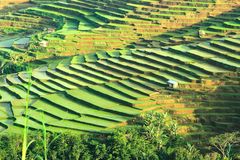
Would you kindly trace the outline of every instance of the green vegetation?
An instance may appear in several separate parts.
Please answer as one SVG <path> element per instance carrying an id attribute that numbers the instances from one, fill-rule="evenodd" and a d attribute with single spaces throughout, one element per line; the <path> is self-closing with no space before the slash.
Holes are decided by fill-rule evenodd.
<path id="1" fill-rule="evenodd" d="M 222 159 L 224 155 L 220 156 L 221 150 L 218 150 L 214 153 L 206 153 L 203 156 L 198 149 L 193 145 L 189 144 L 182 136 L 177 133 L 177 124 L 169 115 L 165 114 L 154 113 L 152 112 L 143 115 L 135 119 L 130 126 L 119 128 L 108 134 L 88 135 L 64 134 L 59 134 L 57 139 L 55 134 L 46 132 L 42 135 L 37 132 L 30 134 L 30 138 L 34 138 L 34 142 L 29 147 L 27 158 L 30 159 L 38 157 L 39 158 L 48 156 L 47 159 L 165 159 L 190 160 L 194 159 L 201 160 L 206 160 L 211 159 L 218 160 Z M 1 154 L 1 159 L 14 158 L 18 159 L 19 155 L 19 148 L 16 143 L 21 144 L 18 138 L 21 135 L 2 135 L 0 144 Z M 228 133 L 214 137 L 210 140 L 210 145 L 217 143 L 217 146 L 225 146 L 225 142 L 217 141 L 223 137 L 227 137 L 226 143 L 232 147 L 235 147 L 239 142 L 239 133 Z M 232 151 L 228 158 L 229 159 L 236 158 L 237 154 Z M 47 151 L 46 150 L 46 143 L 43 148 L 42 141 L 44 137 L 44 141 L 53 142 L 48 144 Z"/>
<path id="2" fill-rule="evenodd" d="M 141 159 L 212 160 L 239 159 L 239 150 L 240 91 L 239 85 L 240 81 L 240 38 L 239 33 L 240 25 L 239 2 L 235 0 L 205 0 L 201 1 L 193 0 L 121 0 L 72 0 L 62 1 L 34 0 L 30 2 L 18 5 L 10 12 L 1 14 L 0 19 L 0 139 L 0 159 L 53 159 Z M 4 12 L 11 8 L 5 7 L 0 13 Z M 31 67 L 31 75 L 27 69 Z"/>
<path id="3" fill-rule="evenodd" d="M 30 89 L 32 84 L 31 79 L 31 74 L 32 74 L 30 69 L 29 68 L 28 75 L 29 78 L 28 83 L 26 97 L 25 111 L 24 116 L 25 116 L 24 121 L 23 137 L 22 144 L 23 142 L 22 147 L 22 160 L 25 160 L 27 155 L 27 151 L 29 147 L 33 141 L 28 142 L 28 134 L 29 134 L 28 132 L 29 128 L 28 124 L 29 118 L 29 108 L 30 98 L 29 100 L 30 93 Z"/>
<path id="4" fill-rule="evenodd" d="M 87 0 L 77 1 L 73 0 L 64 2 L 65 1 L 56 1 L 41 2 L 41 0 L 34 1 L 40 4 L 34 7 L 30 7 L 8 15 L 1 17 L 4 28 L 11 26 L 22 30 L 27 33 L 38 33 L 41 37 L 41 39 L 37 39 L 30 43 L 29 49 L 38 59 L 42 59 L 46 58 L 46 54 L 40 54 L 47 51 L 48 57 L 57 56 L 73 55 L 81 53 L 89 53 L 106 50 L 111 51 L 118 48 L 123 48 L 130 43 L 134 43 L 141 39 L 155 36 L 167 31 L 172 27 L 176 27 L 174 30 L 180 27 L 189 26 L 188 22 L 179 23 L 185 15 L 187 19 L 191 19 L 191 16 L 195 16 L 196 20 L 191 20 L 191 24 L 198 22 L 197 18 L 204 20 L 205 16 L 199 17 L 196 12 L 200 12 L 213 6 L 219 2 L 211 1 L 211 0 L 200 3 L 194 2 L 179 2 L 175 4 L 167 1 L 164 1 L 160 3 L 155 1 L 125 1 L 121 2 L 115 1 L 97 1 Z M 43 48 L 38 46 L 37 41 L 41 42 L 43 40 L 48 41 L 48 46 Z M 232 31 L 237 32 L 237 26 L 235 21 L 231 21 L 225 25 L 235 24 L 236 30 Z M 203 30 L 205 29 L 205 24 L 199 28 Z M 227 7 L 231 8 L 234 7 L 232 3 Z M 173 19 L 176 19 L 176 23 L 171 24 Z M 225 23 L 226 19 L 223 18 L 221 23 Z M 193 36 L 186 33 L 186 36 L 193 37 Z M 215 14 L 215 10 L 210 13 Z M 18 35 L 21 33 L 17 33 L 13 35 Z M 211 23 L 215 24 L 215 20 Z"/>
<path id="5" fill-rule="evenodd" d="M 44 64 L 39 68 L 33 70 L 32 77 L 33 83 L 30 92 L 30 96 L 33 101 L 30 106 L 33 115 L 30 115 L 33 124 L 32 129 L 37 129 L 41 126 L 41 122 L 37 118 L 42 113 L 37 110 L 42 110 L 47 113 L 46 126 L 47 130 L 52 131 L 57 129 L 62 130 L 68 129 L 74 132 L 105 132 L 109 127 L 113 127 L 147 110 L 156 109 L 161 108 L 163 103 L 158 103 L 159 100 L 154 99 L 154 95 L 161 95 L 158 90 L 164 90 L 168 86 L 167 82 L 169 79 L 177 81 L 182 89 L 185 86 L 204 86 L 205 80 L 211 79 L 214 81 L 219 79 L 218 76 L 225 77 L 238 72 L 239 68 L 239 56 L 234 52 L 230 52 L 227 47 L 223 49 L 212 52 L 208 52 L 199 47 L 206 47 L 215 50 L 215 47 L 211 43 L 217 44 L 234 45 L 238 48 L 235 44 L 240 42 L 238 37 L 231 37 L 233 38 L 218 39 L 198 43 L 194 46 L 188 45 L 178 45 L 167 48 L 152 48 L 138 49 L 120 50 L 113 52 L 105 52 L 102 57 L 99 53 L 64 58 L 57 61 L 48 67 Z M 13 112 L 15 112 L 15 107 L 13 101 L 19 101 L 26 98 L 24 96 L 27 89 L 28 80 L 28 76 L 26 72 L 19 72 L 16 74 L 11 74 L 0 77 L 3 79 L 0 88 L 8 94 L 2 96 L 1 102 L 10 103 Z M 11 127 L 19 126 L 23 126 L 22 121 L 18 120 L 12 125 L 7 125 L 6 132 L 12 131 Z M 231 93 L 237 96 L 238 92 L 235 91 Z M 19 118 L 24 116 L 20 115 L 13 116 Z M 237 108 L 236 116 L 239 116 Z M 61 124 L 65 124 L 64 128 Z M 228 101 L 228 96 L 225 100 Z M 212 56 L 206 56 L 207 54 Z"/>

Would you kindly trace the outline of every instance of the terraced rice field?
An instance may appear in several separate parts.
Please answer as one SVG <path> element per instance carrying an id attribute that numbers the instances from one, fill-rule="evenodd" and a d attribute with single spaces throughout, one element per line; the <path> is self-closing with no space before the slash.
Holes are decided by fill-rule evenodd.
<path id="1" fill-rule="evenodd" d="M 163 90 L 166 86 L 169 79 L 177 81 L 181 85 L 191 84 L 196 85 L 213 76 L 220 75 L 226 75 L 240 71 L 239 58 L 237 52 L 230 52 L 232 56 L 228 56 L 228 48 L 222 48 L 221 52 L 217 52 L 209 53 L 200 47 L 214 48 L 214 44 L 220 44 L 223 46 L 234 45 L 236 50 L 240 49 L 237 44 L 240 40 L 239 36 L 232 38 L 222 38 L 212 41 L 204 42 L 192 45 L 179 45 L 167 48 L 147 48 L 127 50 L 123 50 L 101 54 L 96 54 L 76 56 L 60 62 L 53 68 L 44 67 L 33 70 L 31 74 L 22 72 L 5 76 L 1 76 L 1 104 L 8 107 L 8 111 L 3 117 L 1 122 L 7 131 L 17 127 L 23 127 L 24 110 L 28 79 L 31 75 L 32 83 L 30 90 L 31 103 L 30 105 L 31 129 L 38 129 L 42 126 L 39 118 L 44 112 L 44 119 L 50 131 L 54 131 L 58 128 L 62 128 L 74 131 L 87 132 L 94 132 L 107 131 L 109 127 L 115 127 L 146 110 L 162 108 L 162 105 L 157 103 L 158 101 L 151 98 L 155 95 L 159 95 L 158 90 Z M 5 122 L 7 119 L 11 119 L 11 125 Z"/>
<path id="2" fill-rule="evenodd" d="M 228 2 L 223 0 L 219 1 L 210 0 L 198 1 L 186 0 L 182 1 L 126 0 L 121 1 L 113 0 L 71 0 L 67 2 L 58 1 L 34 6 L 0 17 L 0 32 L 4 34 L 0 38 L 0 60 L 7 56 L 26 55 L 26 61 L 38 60 L 41 64 L 30 72 L 23 71 L 10 74 L 0 75 L 0 131 L 7 133 L 12 133 L 20 132 L 24 125 L 26 99 L 29 95 L 29 124 L 31 130 L 41 129 L 43 121 L 48 131 L 55 132 L 69 132 L 84 133 L 109 132 L 113 128 L 123 125 L 140 113 L 151 110 L 162 112 L 167 111 L 175 115 L 180 121 L 187 116 L 187 121 L 181 122 L 183 132 L 190 131 L 191 136 L 197 136 L 214 133 L 228 125 L 229 129 L 239 127 L 239 102 L 240 40 L 239 1 Z M 168 84 L 169 79 L 178 82 L 179 88 L 175 90 L 169 89 Z M 68 56 L 58 59 L 47 59 L 53 56 Z M 47 47 L 41 47 L 40 42 L 47 41 Z M 31 85 L 29 94 L 27 94 L 29 82 Z"/>
<path id="3" fill-rule="evenodd" d="M 28 26 L 36 26 L 31 29 L 41 29 L 54 28 L 57 30 L 54 34 L 47 31 L 43 33 L 34 40 L 39 42 L 43 39 L 48 41 L 48 46 L 46 49 L 50 56 L 54 53 L 58 55 L 73 55 L 81 53 L 91 53 L 99 51 L 110 51 L 116 49 L 125 47 L 144 38 L 150 40 L 152 36 L 156 36 L 165 32 L 192 25 L 207 18 L 209 15 L 214 16 L 224 12 L 228 12 L 240 5 L 239 3 L 234 1 L 230 3 L 223 1 L 217 3 L 211 0 L 199 2 L 193 1 L 180 1 L 175 3 L 170 1 L 165 0 L 161 2 L 149 0 L 150 1 L 110 1 L 72 0 L 67 2 L 63 2 L 45 3 L 39 6 L 27 8 L 11 15 L 11 19 L 7 16 L 0 17 L 0 20 L 8 19 L 9 23 L 13 23 L 13 27 L 24 30 L 28 28 Z M 228 26 L 224 25 L 226 24 L 214 26 L 217 27 L 227 27 L 233 25 L 236 32 L 238 21 L 229 21 L 225 18 L 218 23 L 227 23 Z M 42 52 L 37 43 L 31 43 L 29 50 L 33 52 Z M 37 54 L 36 55 L 37 59 L 46 58 L 46 54 Z M 42 19 L 49 22 L 49 18 L 54 20 L 48 24 L 37 21 Z M 36 20 L 33 22 L 27 17 L 32 17 Z M 22 26 L 18 19 L 24 19 Z M 15 47 L 10 43 L 6 47 Z M 205 26 L 201 26 L 201 30 L 206 28 Z M 9 26 L 4 20 L 3 23 Z M 15 16 L 16 22 L 12 16 Z M 191 31 L 195 32 L 193 27 Z M 184 33 L 187 37 L 188 33 Z M 178 38 L 176 36 L 173 40 Z"/>
<path id="4" fill-rule="evenodd" d="M 208 138 L 216 134 L 227 132 L 238 131 L 239 125 L 239 84 L 234 84 L 230 82 L 226 85 L 216 87 L 214 90 L 210 89 L 205 89 L 201 91 L 183 90 L 179 92 L 163 91 L 160 98 L 156 98 L 160 101 L 156 103 L 162 104 L 162 107 L 156 111 L 163 112 L 169 112 L 173 114 L 180 124 L 180 132 L 184 134 L 190 140 L 196 143 L 201 144 L 207 144 Z"/>

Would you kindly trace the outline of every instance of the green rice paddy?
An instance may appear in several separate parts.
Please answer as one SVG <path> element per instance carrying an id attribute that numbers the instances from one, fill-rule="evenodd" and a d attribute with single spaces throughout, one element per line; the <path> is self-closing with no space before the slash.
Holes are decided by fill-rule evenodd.
<path id="1" fill-rule="evenodd" d="M 0 17 L 0 33 L 0 62 L 5 58 L 9 63 L 18 55 L 23 62 L 28 62 L 34 66 L 31 77 L 24 71 L 7 74 L 0 73 L 0 131 L 4 133 L 19 133 L 20 129 L 24 127 L 24 111 L 29 79 L 31 79 L 29 114 L 30 119 L 28 125 L 32 131 L 42 129 L 43 116 L 48 132 L 69 132 L 86 133 L 107 132 L 113 128 L 120 126 L 143 112 L 150 110 L 162 111 L 162 109 L 178 116 L 186 115 L 205 120 L 209 119 L 218 126 L 228 123 L 235 125 L 235 119 L 239 119 L 239 93 L 239 89 L 235 86 L 224 94 L 213 94 L 211 99 L 206 98 L 201 101 L 192 97 L 182 96 L 181 100 L 169 104 L 164 101 L 175 101 L 177 90 L 169 91 L 169 79 L 178 82 L 180 91 L 187 86 L 200 90 L 204 83 L 209 80 L 225 80 L 233 76 L 231 83 L 239 83 L 240 59 L 240 34 L 239 5 L 226 4 L 211 0 L 197 1 L 173 1 L 165 0 L 161 3 L 151 0 L 125 0 L 121 1 L 113 0 L 71 0 L 66 2 L 56 2 L 37 5 Z M 162 92 L 171 93 L 172 99 L 166 98 Z M 218 5 L 223 6 L 218 15 L 215 12 Z M 190 100 L 181 107 L 183 98 Z M 47 42 L 46 46 L 41 46 L 43 42 Z M 1 28 L 8 28 L 4 32 Z M 195 106 L 190 103 L 195 101 Z M 192 128 L 198 131 L 196 126 Z M 204 34 L 200 35 L 201 30 Z"/>

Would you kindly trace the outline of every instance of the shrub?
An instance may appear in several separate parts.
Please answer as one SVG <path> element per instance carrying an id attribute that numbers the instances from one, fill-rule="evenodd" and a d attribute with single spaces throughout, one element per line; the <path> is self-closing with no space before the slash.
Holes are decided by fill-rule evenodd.
<path id="1" fill-rule="evenodd" d="M 46 140 L 48 143 L 48 151 L 47 155 L 49 160 L 77 160 L 81 159 L 88 160 L 149 160 L 194 160 L 221 160 L 224 158 L 218 153 L 213 153 L 203 156 L 196 147 L 187 143 L 186 140 L 177 133 L 177 124 L 169 115 L 152 112 L 145 114 L 138 117 L 128 126 L 115 129 L 110 134 L 95 134 L 81 135 L 70 133 L 47 133 Z M 0 160 L 11 159 L 20 159 L 21 155 L 21 135 L 0 135 Z M 31 132 L 28 138 L 35 141 L 30 146 L 27 152 L 27 159 L 43 159 L 44 155 L 43 138 L 43 134 L 40 132 Z M 228 133 L 228 134 L 215 137 L 210 141 L 213 145 L 221 137 L 236 137 L 237 133 Z M 236 141 L 227 141 L 231 144 Z M 235 154 L 235 158 L 240 155 Z"/>
<path id="2" fill-rule="evenodd" d="M 231 159 L 235 156 L 232 150 L 233 148 L 234 147 L 240 145 L 240 132 L 233 132 L 231 133 L 227 133 L 221 134 L 217 136 L 211 138 L 209 142 L 213 149 L 214 149 L 219 153 L 220 153 L 222 157 L 227 159 Z"/>

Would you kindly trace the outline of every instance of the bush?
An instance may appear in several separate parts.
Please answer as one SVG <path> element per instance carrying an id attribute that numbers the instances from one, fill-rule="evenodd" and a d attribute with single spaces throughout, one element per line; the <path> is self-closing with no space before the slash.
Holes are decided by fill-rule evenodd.
<path id="1" fill-rule="evenodd" d="M 18 140 L 21 139 L 20 135 L 11 135 L 7 134 L 5 135 L 1 135 L 0 138 L 0 159 L 3 160 L 13 159 L 15 160 L 20 159 L 21 155 L 20 157 L 21 151 L 21 142 Z"/>
<path id="2" fill-rule="evenodd" d="M 6 74 L 17 73 L 15 72 L 26 71 L 27 69 L 27 65 L 25 64 L 18 64 L 8 63 L 1 68 L 0 69 L 1 69 L 1 73 Z"/>
<path id="3" fill-rule="evenodd" d="M 195 146 L 188 144 L 184 138 L 177 134 L 177 126 L 175 121 L 171 117 L 166 114 L 152 112 L 141 116 L 135 119 L 130 126 L 123 127 L 115 129 L 112 133 L 106 134 L 95 134 L 81 135 L 69 133 L 63 133 L 59 134 L 53 133 L 47 133 L 48 153 L 48 159 L 53 160 L 123 160 L 169 160 L 223 160 L 219 153 L 213 153 L 203 156 Z M 0 135 L 0 160 L 14 159 L 18 160 L 21 156 L 21 151 L 22 141 L 21 135 Z M 34 141 L 30 146 L 27 152 L 27 159 L 41 159 L 44 157 L 43 136 L 41 132 L 31 132 L 28 139 Z"/>
<path id="4" fill-rule="evenodd" d="M 211 147 L 219 153 L 223 157 L 226 159 L 231 159 L 236 156 L 234 152 L 233 154 L 233 148 L 239 146 L 240 144 L 240 132 L 233 132 L 231 133 L 227 133 L 221 134 L 211 138 L 209 142 Z"/>

